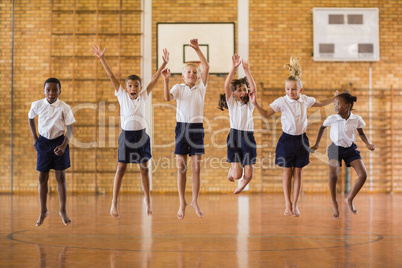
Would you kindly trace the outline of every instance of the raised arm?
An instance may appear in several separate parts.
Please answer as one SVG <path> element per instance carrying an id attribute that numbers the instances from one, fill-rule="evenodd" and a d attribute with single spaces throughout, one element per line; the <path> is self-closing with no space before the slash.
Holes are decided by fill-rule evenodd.
<path id="1" fill-rule="evenodd" d="M 99 58 L 107 74 L 111 80 L 113 86 L 116 91 L 118 91 L 120 86 L 120 84 L 118 80 L 115 76 L 110 68 L 107 63 L 105 57 L 105 53 L 106 49 L 105 47 L 102 51 L 99 45 L 98 43 L 97 45 L 93 45 L 93 46 L 91 49 L 92 53 Z"/>
<path id="2" fill-rule="evenodd" d="M 252 92 L 250 92 L 249 95 L 251 103 L 254 105 L 256 110 L 265 118 L 266 118 L 276 113 L 275 112 L 269 105 L 269 108 L 266 110 L 259 105 L 257 101 L 257 99 L 256 92 L 254 91 Z"/>
<path id="3" fill-rule="evenodd" d="M 366 145 L 367 148 L 371 151 L 375 150 L 375 145 L 374 145 L 371 143 L 369 141 L 363 129 L 364 128 L 359 128 L 357 129 L 359 136 Z"/>
<path id="4" fill-rule="evenodd" d="M 162 70 L 161 74 L 164 79 L 164 97 L 165 101 L 169 101 L 173 99 L 173 95 L 170 92 L 169 83 L 170 75 L 171 73 L 169 68 L 164 68 L 166 69 Z"/>
<path id="5" fill-rule="evenodd" d="M 320 101 L 316 101 L 312 106 L 313 107 L 322 107 L 327 105 L 333 102 L 335 98 L 335 97 L 339 95 L 339 91 L 337 89 L 333 97 Z"/>
<path id="6" fill-rule="evenodd" d="M 162 56 L 163 62 L 162 64 L 157 71 L 153 76 L 151 82 L 148 84 L 147 89 L 147 94 L 149 95 L 159 79 L 161 75 L 162 70 L 164 70 L 169 61 L 169 53 L 166 48 L 164 49 L 163 50 L 163 54 Z"/>
<path id="7" fill-rule="evenodd" d="M 319 145 L 321 141 L 322 137 L 326 127 L 323 125 L 322 124 L 317 135 L 317 137 L 315 145 L 310 148 L 312 150 L 310 150 L 313 154 L 319 147 Z"/>
<path id="8" fill-rule="evenodd" d="M 190 42 L 190 47 L 192 47 L 195 51 L 200 59 L 203 70 L 202 71 L 201 78 L 205 86 L 206 85 L 207 85 L 209 74 L 209 68 L 210 68 L 209 64 L 206 59 L 201 50 L 198 43 L 198 39 L 191 39 Z"/>
<path id="9" fill-rule="evenodd" d="M 250 69 L 250 65 L 248 61 L 246 61 L 242 60 L 242 62 L 243 68 L 247 77 L 247 79 L 249 83 L 250 87 L 250 92 L 256 92 L 257 87 L 256 86 L 255 82 L 251 74 Z"/>
<path id="10" fill-rule="evenodd" d="M 225 86 L 224 84 L 226 99 L 228 99 L 231 95 L 231 82 L 233 79 L 234 74 L 236 69 L 241 63 L 240 56 L 236 54 L 233 56 L 232 57 L 232 66 L 231 70 L 228 75 L 225 81 Z"/>

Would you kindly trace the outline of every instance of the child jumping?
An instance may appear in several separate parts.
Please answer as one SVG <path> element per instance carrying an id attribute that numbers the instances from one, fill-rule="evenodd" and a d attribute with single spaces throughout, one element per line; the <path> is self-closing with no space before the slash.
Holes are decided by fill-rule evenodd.
<path id="1" fill-rule="evenodd" d="M 187 204 L 185 198 L 187 163 L 187 155 L 190 155 L 192 168 L 192 200 L 191 205 L 199 217 L 203 217 L 203 212 L 199 206 L 198 201 L 200 186 L 201 160 L 204 153 L 204 139 L 203 116 L 204 101 L 209 74 L 209 65 L 198 44 L 198 39 L 192 39 L 189 46 L 194 49 L 200 60 L 203 70 L 201 71 L 195 63 L 189 63 L 185 65 L 182 72 L 182 76 L 184 83 L 174 85 L 169 92 L 169 86 L 170 70 L 166 69 L 161 72 L 164 79 L 164 97 L 167 102 L 175 98 L 177 102 L 177 111 L 176 115 L 177 123 L 175 130 L 175 152 L 177 161 L 178 173 L 178 189 L 180 202 L 180 206 L 177 215 L 178 219 L 183 219 L 185 215 L 185 211 Z"/>
<path id="2" fill-rule="evenodd" d="M 254 166 L 256 162 L 256 144 L 254 136 L 254 131 L 253 116 L 254 106 L 249 100 L 249 92 L 256 92 L 256 84 L 250 72 L 250 64 L 246 61 L 240 60 L 240 56 L 236 54 L 232 57 L 232 68 L 225 81 L 225 94 L 220 95 L 219 107 L 222 111 L 225 107 L 229 111 L 230 123 L 230 132 L 227 138 L 227 162 L 232 163 L 228 173 L 228 180 L 234 182 L 243 176 L 239 186 L 233 194 L 239 194 L 253 178 Z M 233 79 L 236 68 L 242 64 L 247 77 L 239 79 Z M 244 168 L 244 176 L 243 175 Z"/>
<path id="3" fill-rule="evenodd" d="M 123 177 L 126 171 L 128 163 L 137 163 L 141 174 L 142 185 L 145 197 L 144 201 L 146 205 L 146 209 L 147 215 L 152 215 L 148 161 L 151 159 L 150 138 L 146 131 L 145 107 L 148 97 L 161 75 L 161 71 L 165 68 L 169 60 L 169 53 L 165 48 L 163 51 L 163 63 L 153 76 L 151 81 L 144 91 L 142 85 L 141 78 L 136 75 L 131 75 L 127 77 L 125 82 L 126 90 L 122 87 L 108 65 L 105 58 L 105 47 L 102 51 L 99 45 L 94 45 L 91 50 L 99 58 L 115 89 L 115 96 L 117 96 L 120 106 L 121 125 L 122 131 L 119 137 L 118 164 L 114 180 L 113 197 L 110 213 L 112 217 L 119 218 L 120 216 L 118 209 L 118 198 Z"/>
<path id="4" fill-rule="evenodd" d="M 347 93 L 342 93 L 335 98 L 334 103 L 334 109 L 336 114 L 330 115 L 323 123 L 319 130 L 316 143 L 311 148 L 312 153 L 318 149 L 322 137 L 325 129 L 329 126 L 331 127 L 330 136 L 332 143 L 328 148 L 329 168 L 329 186 L 331 194 L 333 206 L 333 217 L 339 219 L 339 210 L 336 195 L 336 185 L 338 177 L 339 168 L 342 164 L 343 159 L 347 167 L 352 166 L 356 171 L 358 178 L 349 194 L 345 200 L 346 204 L 353 213 L 358 214 L 353 204 L 353 200 L 364 184 L 367 177 L 367 172 L 356 145 L 355 146 L 356 136 L 356 131 L 369 150 L 373 151 L 376 147 L 370 143 L 362 128 L 366 125 L 361 116 L 355 115 L 351 112 L 353 105 L 357 98 Z"/>
<path id="5" fill-rule="evenodd" d="M 67 225 L 71 223 L 66 211 L 66 204 L 67 190 L 65 174 L 65 169 L 70 167 L 69 147 L 68 143 L 73 133 L 73 127 L 72 125 L 75 121 L 73 114 L 69 105 L 58 99 L 61 92 L 61 86 L 60 81 L 56 78 L 48 78 L 44 84 L 44 89 L 45 99 L 34 101 L 28 114 L 29 124 L 33 139 L 33 144 L 37 151 L 37 169 L 39 172 L 39 195 L 41 211 L 36 226 L 40 226 L 49 213 L 47 207 L 48 182 L 50 169 L 54 169 L 57 183 L 60 207 L 59 213 L 64 224 Z M 39 138 L 36 131 L 36 125 L 34 119 L 38 115 L 38 124 Z M 65 137 L 65 126 L 67 130 Z"/>
<path id="6" fill-rule="evenodd" d="M 277 99 L 271 103 L 269 108 L 265 110 L 258 104 L 255 92 L 250 92 L 250 99 L 259 113 L 264 117 L 268 117 L 281 110 L 281 122 L 283 132 L 277 144 L 276 153 L 275 164 L 283 168 L 283 186 L 285 201 L 285 207 L 284 215 L 289 215 L 300 216 L 300 212 L 298 208 L 298 201 L 302 183 L 302 168 L 309 164 L 309 141 L 306 135 L 307 125 L 307 108 L 312 107 L 321 107 L 333 102 L 334 97 L 329 98 L 322 101 L 316 101 L 316 99 L 302 94 L 303 90 L 302 81 L 300 77 L 302 71 L 299 65 L 299 59 L 295 57 L 290 57 L 290 64 L 284 65 L 290 70 L 290 76 L 286 79 L 285 88 L 286 95 Z M 292 176 L 293 178 L 293 204 L 291 200 Z M 335 95 L 339 94 L 336 91 Z"/>

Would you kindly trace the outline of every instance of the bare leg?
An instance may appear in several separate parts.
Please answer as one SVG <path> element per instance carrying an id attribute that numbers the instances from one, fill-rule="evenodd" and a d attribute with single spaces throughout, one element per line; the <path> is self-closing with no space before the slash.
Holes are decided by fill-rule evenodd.
<path id="1" fill-rule="evenodd" d="M 39 175 L 39 185 L 38 189 L 39 193 L 39 198 L 41 210 L 40 215 L 36 224 L 36 226 L 40 226 L 48 215 L 49 214 L 47 208 L 47 202 L 48 186 L 49 172 L 40 172 Z"/>
<path id="2" fill-rule="evenodd" d="M 301 190 L 302 182 L 302 168 L 294 168 L 293 177 L 294 177 L 293 190 L 293 205 L 292 209 L 293 213 L 294 216 L 299 217 L 300 215 L 300 213 L 298 207 L 298 202 Z"/>
<path id="3" fill-rule="evenodd" d="M 181 220 L 182 219 L 183 219 L 185 215 L 185 211 L 187 204 L 185 198 L 186 179 L 187 165 L 187 155 L 176 155 L 178 171 L 178 187 L 180 206 L 177 214 L 177 218 Z"/>
<path id="4" fill-rule="evenodd" d="M 336 191 L 337 182 L 339 170 L 339 161 L 335 159 L 331 159 L 329 163 L 329 187 L 331 195 L 333 207 L 333 216 L 335 219 L 339 219 L 339 209 L 336 197 L 337 192 Z"/>
<path id="5" fill-rule="evenodd" d="M 353 200 L 364 184 L 366 180 L 367 176 L 367 172 L 363 162 L 361 159 L 353 160 L 350 164 L 355 170 L 358 176 L 358 178 L 348 196 L 345 200 L 345 201 L 349 208 L 354 214 L 358 213 L 353 204 Z"/>
<path id="6" fill-rule="evenodd" d="M 228 176 L 228 180 L 232 182 L 241 178 L 243 174 L 243 168 L 239 162 L 232 162 L 231 164 L 231 168 L 229 169 Z"/>
<path id="7" fill-rule="evenodd" d="M 249 183 L 253 177 L 254 170 L 254 166 L 252 165 L 245 165 L 244 168 L 244 174 L 243 178 L 240 182 L 240 186 L 235 190 L 234 194 L 239 194 L 241 191 L 245 190 L 244 189 Z"/>
<path id="8" fill-rule="evenodd" d="M 285 210 L 284 215 L 293 215 L 292 206 L 291 199 L 290 201 L 291 187 L 291 182 L 293 174 L 293 168 L 283 168 L 283 186 L 285 201 L 285 206 L 286 206 Z"/>
<path id="9" fill-rule="evenodd" d="M 143 163 L 139 164 L 139 167 L 141 175 L 142 185 L 145 197 L 144 200 L 145 203 L 147 208 L 147 214 L 148 216 L 152 215 L 151 199 L 150 192 L 149 170 L 148 166 L 148 162 Z"/>
<path id="10" fill-rule="evenodd" d="M 122 182 L 122 180 L 127 168 L 127 164 L 125 163 L 118 162 L 117 170 L 115 176 L 114 180 L 113 195 L 112 203 L 110 211 L 110 215 L 115 218 L 119 218 L 120 216 L 118 210 L 118 198 Z"/>
<path id="11" fill-rule="evenodd" d="M 71 221 L 68 217 L 66 211 L 66 201 L 67 191 L 65 175 L 65 170 L 55 170 L 55 175 L 57 183 L 60 207 L 59 215 L 60 215 L 65 226 L 71 223 Z"/>
<path id="12" fill-rule="evenodd" d="M 202 155 L 193 155 L 191 156 L 192 166 L 192 195 L 192 199 L 191 206 L 194 208 L 197 215 L 202 218 L 203 216 L 203 212 L 199 206 L 198 203 L 198 199 L 200 190 L 200 186 L 201 180 L 200 182 L 201 165 Z"/>

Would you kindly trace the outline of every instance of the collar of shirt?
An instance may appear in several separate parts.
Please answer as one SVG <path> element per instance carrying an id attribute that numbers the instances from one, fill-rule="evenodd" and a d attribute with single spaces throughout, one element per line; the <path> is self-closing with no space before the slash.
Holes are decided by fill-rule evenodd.
<path id="1" fill-rule="evenodd" d="M 337 116 L 337 120 L 341 120 L 342 122 L 342 120 L 347 121 L 352 120 L 357 118 L 352 112 L 351 113 L 348 119 L 346 120 L 343 118 L 338 114 L 335 116 Z"/>
<path id="2" fill-rule="evenodd" d="M 285 97 L 289 102 L 293 104 L 293 103 L 298 102 L 302 103 L 303 102 L 305 101 L 302 99 L 302 95 L 300 95 L 299 99 L 295 100 L 291 99 L 288 95 L 285 95 Z"/>
<path id="3" fill-rule="evenodd" d="M 42 100 L 44 101 L 43 102 L 47 105 L 54 106 L 59 106 L 60 104 L 60 100 L 58 99 L 53 103 L 52 104 L 48 102 L 46 98 Z"/>
<path id="4" fill-rule="evenodd" d="M 181 85 L 185 86 L 183 87 L 190 89 L 188 90 L 193 90 L 197 88 L 199 84 L 195 84 L 191 89 L 187 84 L 183 83 Z"/>

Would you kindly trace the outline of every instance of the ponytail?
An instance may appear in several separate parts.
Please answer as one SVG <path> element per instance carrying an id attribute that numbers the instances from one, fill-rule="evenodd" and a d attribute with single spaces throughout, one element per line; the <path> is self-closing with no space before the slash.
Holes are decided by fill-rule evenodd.
<path id="1" fill-rule="evenodd" d="M 227 103 L 226 100 L 226 95 L 224 94 L 220 94 L 219 102 L 218 105 L 218 109 L 222 110 L 223 111 L 224 109 L 228 109 Z"/>
<path id="2" fill-rule="evenodd" d="M 290 76 L 285 80 L 288 81 L 296 81 L 299 88 L 303 88 L 302 82 L 300 76 L 302 74 L 302 70 L 299 64 L 299 58 L 294 56 L 291 56 L 290 61 L 290 63 L 283 66 L 283 68 L 288 69 L 290 73 Z"/>

